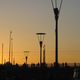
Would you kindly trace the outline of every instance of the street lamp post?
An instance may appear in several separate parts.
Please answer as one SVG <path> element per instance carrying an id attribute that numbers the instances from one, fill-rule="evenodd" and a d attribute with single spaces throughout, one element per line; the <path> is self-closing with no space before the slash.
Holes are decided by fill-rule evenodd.
<path id="1" fill-rule="evenodd" d="M 58 65 L 58 23 L 59 15 L 61 8 L 63 0 L 61 0 L 60 7 L 58 9 L 57 4 L 57 0 L 55 0 L 55 5 L 54 7 L 53 0 L 51 0 L 52 5 L 55 18 L 55 28 L 56 26 L 55 31 L 55 64 Z"/>
<path id="2" fill-rule="evenodd" d="M 43 47 L 43 63 L 45 64 L 46 63 L 45 58 L 46 57 L 45 50 L 45 44 Z"/>
<path id="3" fill-rule="evenodd" d="M 2 65 L 3 63 L 3 48 L 4 46 L 2 42 L 2 44 Z"/>
<path id="4" fill-rule="evenodd" d="M 27 65 L 27 61 L 28 57 L 27 54 L 25 57 L 26 61 L 26 65 Z M 29 53 L 29 51 L 24 51 L 24 53 L 27 53 L 25 54 Z"/>
<path id="5" fill-rule="evenodd" d="M 35 33 L 37 34 L 40 47 L 40 66 L 42 62 L 42 48 L 44 39 L 44 35 L 47 33 Z"/>
<path id="6" fill-rule="evenodd" d="M 28 57 L 26 55 L 26 65 L 27 63 L 27 59 Z"/>

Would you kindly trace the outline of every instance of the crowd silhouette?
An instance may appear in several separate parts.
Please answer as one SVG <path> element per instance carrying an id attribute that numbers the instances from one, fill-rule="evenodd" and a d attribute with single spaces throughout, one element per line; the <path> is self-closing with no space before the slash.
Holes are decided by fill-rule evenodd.
<path id="1" fill-rule="evenodd" d="M 31 64 L 31 66 L 29 66 L 29 65 L 24 63 L 23 65 L 17 65 L 19 64 L 12 65 L 12 64 L 8 62 L 3 65 L 0 65 L 0 80 L 73 80 L 73 76 L 74 70 L 75 67 L 68 66 L 67 64 L 64 64 L 56 66 L 54 65 L 55 66 L 51 65 L 53 66 L 47 66 L 47 64 L 43 64 L 39 65 L 39 64 L 34 65 L 36 64 Z"/>

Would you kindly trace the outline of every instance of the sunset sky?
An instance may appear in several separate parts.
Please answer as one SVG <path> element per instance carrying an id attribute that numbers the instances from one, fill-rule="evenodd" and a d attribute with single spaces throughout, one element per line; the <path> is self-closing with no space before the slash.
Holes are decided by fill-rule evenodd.
<path id="1" fill-rule="evenodd" d="M 39 61 L 39 45 L 36 33 L 41 32 L 47 33 L 46 34 L 45 38 L 44 43 L 46 46 L 46 62 L 49 63 L 53 63 L 55 60 L 55 25 L 54 14 L 52 8 L 51 1 L 49 0 L 0 0 L 0 62 L 1 64 L 2 48 L 2 42 L 4 45 L 4 60 L 7 61 L 8 61 L 9 49 L 9 38 L 10 32 L 12 29 L 13 45 L 13 58 L 14 58 L 16 63 L 23 64 L 25 61 L 25 57 L 27 54 L 28 58 L 28 62 L 29 64 L 34 63 L 38 63 Z M 78 62 L 76 63 L 80 62 L 80 0 L 63 0 L 63 2 L 60 14 L 59 21 L 59 61 L 60 63 L 65 62 L 71 63 Z M 26 54 L 24 52 L 25 50 L 30 52 Z M 58 1 L 59 4 L 60 2 L 60 0 L 56 0 Z"/>

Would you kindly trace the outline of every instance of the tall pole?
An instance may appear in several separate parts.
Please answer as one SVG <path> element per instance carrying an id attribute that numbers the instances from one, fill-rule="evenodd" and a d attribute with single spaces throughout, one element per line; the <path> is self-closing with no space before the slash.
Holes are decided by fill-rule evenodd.
<path id="1" fill-rule="evenodd" d="M 11 37 L 11 62 L 13 65 L 13 39 Z"/>
<path id="2" fill-rule="evenodd" d="M 2 44 L 2 65 L 3 63 L 3 42 Z"/>
<path id="3" fill-rule="evenodd" d="M 55 64 L 58 65 L 58 23 L 59 15 L 62 3 L 63 0 L 61 0 L 60 6 L 58 10 L 57 4 L 57 0 L 55 0 L 55 6 L 54 8 L 53 0 L 51 0 L 52 5 L 54 14 L 55 16 L 55 28 L 56 26 L 55 31 Z"/>
<path id="4" fill-rule="evenodd" d="M 38 42 L 40 43 L 40 65 L 42 62 L 42 46 L 43 42 L 42 41 Z"/>
<path id="5" fill-rule="evenodd" d="M 38 37 L 40 48 L 40 65 L 41 67 L 42 59 L 42 48 L 44 39 L 44 35 L 47 33 L 35 33 L 39 36 Z"/>
<path id="6" fill-rule="evenodd" d="M 55 58 L 56 56 L 55 60 L 56 66 L 58 63 L 58 21 L 59 13 L 58 8 L 56 8 L 54 9 L 55 17 L 56 27 L 55 32 L 55 36 L 56 46 L 55 44 L 56 48 L 55 46 L 56 49 L 55 52 L 56 50 L 55 54 L 56 52 Z"/>
<path id="7" fill-rule="evenodd" d="M 9 42 L 9 63 L 11 60 L 11 37 L 12 31 L 10 31 Z"/>
<path id="8" fill-rule="evenodd" d="M 43 47 L 43 63 L 45 64 L 46 63 L 45 60 L 45 44 Z"/>

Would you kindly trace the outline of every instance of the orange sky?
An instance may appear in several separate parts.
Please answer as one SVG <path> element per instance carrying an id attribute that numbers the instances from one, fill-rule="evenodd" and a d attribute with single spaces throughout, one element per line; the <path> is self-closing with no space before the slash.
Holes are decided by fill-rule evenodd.
<path id="1" fill-rule="evenodd" d="M 46 62 L 49 63 L 53 63 L 55 60 L 55 26 L 54 13 L 53 13 L 51 4 L 50 0 L 18 0 L 14 1 L 8 0 L 1 0 L 0 3 L 0 46 L 0 62 L 1 64 L 2 46 L 2 42 L 4 45 L 4 60 L 7 61 L 8 61 L 9 49 L 9 40 L 10 30 L 12 30 L 13 44 L 13 53 L 16 64 L 17 63 L 21 64 L 25 62 L 25 57 L 24 50 L 26 50 L 30 51 L 28 55 L 28 63 L 38 63 L 39 61 L 39 45 L 38 40 L 36 34 L 38 32 L 45 32 L 46 34 L 45 38 L 44 43 L 46 46 Z M 79 10 L 80 5 L 80 1 L 70 0 L 64 0 L 63 3 L 60 15 L 59 22 L 59 61 L 60 63 L 65 62 L 71 63 L 78 62 L 76 63 L 80 62 L 80 26 L 80 16 L 79 18 L 80 12 L 80 8 Z"/>

